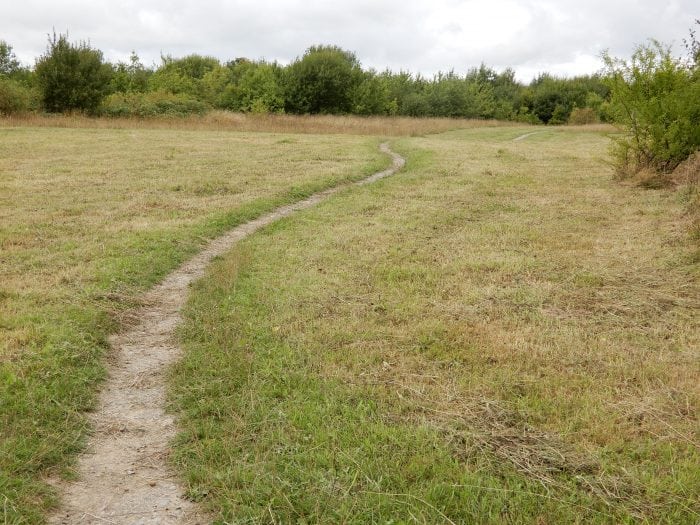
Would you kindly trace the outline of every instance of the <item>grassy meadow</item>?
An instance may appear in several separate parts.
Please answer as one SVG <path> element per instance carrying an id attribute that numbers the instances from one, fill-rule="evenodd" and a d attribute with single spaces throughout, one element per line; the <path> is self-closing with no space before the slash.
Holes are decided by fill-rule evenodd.
<path id="1" fill-rule="evenodd" d="M 87 430 L 84 412 L 94 406 L 96 389 L 103 376 L 108 334 L 129 323 L 131 310 L 138 305 L 140 295 L 215 235 L 266 211 L 340 182 L 358 179 L 386 166 L 390 161 L 377 150 L 377 138 L 345 135 L 300 135 L 136 128 L 116 129 L 13 127 L 7 119 L 0 128 L 0 518 L 5 523 L 39 523 L 55 498 L 45 479 L 69 474 L 74 455 L 81 447 Z"/>
<path id="2" fill-rule="evenodd" d="M 614 180 L 607 160 L 609 140 L 601 130 L 550 128 L 517 142 L 512 140 L 531 129 L 506 127 L 459 130 L 436 135 L 394 139 L 391 147 L 408 158 L 405 170 L 373 185 L 349 190 L 316 207 L 277 223 L 245 241 L 213 264 L 205 278 L 194 285 L 180 336 L 186 356 L 171 372 L 171 409 L 179 415 L 183 429 L 172 455 L 194 498 L 215 513 L 218 523 L 697 523 L 700 518 L 700 391 L 699 268 L 688 226 L 684 191 L 640 189 Z"/>
<path id="3" fill-rule="evenodd" d="M 687 192 L 669 189 L 646 190 L 614 180 L 608 160 L 609 127 L 537 128 L 468 121 L 334 117 L 241 116 L 214 113 L 202 118 L 145 121 L 38 117 L 0 118 L 0 519 L 11 524 L 41 523 L 57 499 L 50 480 L 74 476 L 74 460 L 90 430 L 86 421 L 109 359 L 107 336 L 130 324 L 143 292 L 221 232 L 270 210 L 333 185 L 365 177 L 390 163 L 377 149 L 383 135 L 408 161 L 401 173 L 368 186 L 350 188 L 315 207 L 269 226 L 217 260 L 193 288 L 179 335 L 185 356 L 170 372 L 169 407 L 183 427 L 170 457 L 188 488 L 188 496 L 212 511 L 217 523 L 696 523 L 700 517 L 700 398 L 699 263 L 696 242 L 688 235 Z"/>

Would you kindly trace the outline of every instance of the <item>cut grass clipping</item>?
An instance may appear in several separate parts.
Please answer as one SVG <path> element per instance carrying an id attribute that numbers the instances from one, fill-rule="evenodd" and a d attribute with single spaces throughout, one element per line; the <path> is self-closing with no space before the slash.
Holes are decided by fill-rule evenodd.
<path id="1" fill-rule="evenodd" d="M 83 412 L 94 406 L 96 386 L 104 374 L 103 362 L 108 334 L 127 322 L 141 292 L 151 286 L 204 244 L 209 238 L 276 207 L 344 181 L 362 178 L 386 166 L 389 160 L 377 150 L 377 139 L 347 136 L 282 135 L 142 130 L 0 128 L 0 518 L 5 523 L 39 523 L 55 499 L 44 480 L 55 475 L 69 475 L 75 453 L 81 449 L 87 428 Z"/>
<path id="2" fill-rule="evenodd" d="M 542 133 L 514 143 L 511 139 L 527 131 L 506 128 L 458 131 L 432 137 L 398 140 L 391 146 L 409 159 L 406 170 L 374 185 L 351 190 L 254 235 L 217 262 L 194 288 L 180 335 L 187 355 L 172 371 L 171 403 L 184 425 L 173 458 L 189 485 L 189 496 L 215 512 L 219 523 L 698 523 L 700 508 L 699 392 L 698 269 L 691 256 L 680 192 L 628 188 L 614 182 L 605 159 L 608 142 L 602 134 L 575 130 Z"/>

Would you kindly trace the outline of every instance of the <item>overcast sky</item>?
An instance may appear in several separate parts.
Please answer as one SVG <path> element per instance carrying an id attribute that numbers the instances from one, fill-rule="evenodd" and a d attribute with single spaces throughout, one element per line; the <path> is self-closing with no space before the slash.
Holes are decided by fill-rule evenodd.
<path id="1" fill-rule="evenodd" d="M 509 66 L 514 68 L 519 79 L 527 81 L 542 70 L 564 75 L 592 73 L 600 68 L 599 53 L 608 48 L 614 56 L 630 56 L 633 46 L 651 37 L 680 46 L 700 12 L 700 2 L 696 0 L 286 0 L 0 0 L 0 38 L 12 45 L 18 58 L 28 65 L 45 50 L 47 35 L 54 28 L 61 33 L 68 31 L 71 40 L 88 40 L 112 61 L 125 60 L 134 49 L 147 65 L 158 62 L 161 53 L 177 57 L 196 52 L 226 60 L 238 57 L 265 58 L 287 64 L 312 44 L 335 44 L 356 53 L 364 67 L 401 69 L 428 75 L 453 68 L 460 73 L 483 62 L 499 70 Z"/>

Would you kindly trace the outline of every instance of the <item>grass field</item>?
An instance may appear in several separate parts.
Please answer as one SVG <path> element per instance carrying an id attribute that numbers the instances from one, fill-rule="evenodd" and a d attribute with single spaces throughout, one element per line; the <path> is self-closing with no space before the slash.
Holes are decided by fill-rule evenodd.
<path id="1" fill-rule="evenodd" d="M 375 134 L 392 135 L 391 147 L 408 158 L 406 169 L 387 180 L 342 192 L 318 206 L 266 228 L 214 263 L 205 279 L 194 286 L 180 335 L 185 356 L 170 374 L 170 408 L 183 423 L 172 459 L 189 488 L 189 496 L 213 511 L 219 523 L 696 523 L 700 517 L 700 394 L 699 267 L 697 242 L 688 235 L 687 194 L 681 190 L 645 190 L 614 180 L 607 162 L 608 128 L 541 128 L 522 142 L 511 140 L 534 129 L 469 122 L 336 118 L 233 120 L 228 114 L 201 120 L 136 122 L 71 118 L 0 121 L 0 518 L 6 523 L 40 523 L 56 499 L 47 480 L 72 475 L 73 462 L 89 431 L 84 413 L 92 407 L 108 360 L 107 335 L 130 323 L 141 294 L 217 234 L 266 211 L 342 181 L 358 179 L 387 165 Z"/>
<path id="2" fill-rule="evenodd" d="M 700 519 L 700 406 L 699 267 L 688 228 L 683 191 L 644 190 L 614 181 L 606 160 L 608 140 L 600 131 L 548 130 L 515 143 L 511 140 L 528 129 L 494 128 L 455 131 L 434 136 L 396 139 L 391 146 L 408 158 L 405 171 L 369 187 L 351 189 L 311 210 L 276 224 L 244 242 L 212 266 L 207 276 L 194 287 L 180 334 L 186 356 L 171 373 L 171 409 L 180 415 L 183 428 L 173 459 L 190 487 L 189 495 L 215 512 L 219 523 L 695 523 Z"/>
<path id="3" fill-rule="evenodd" d="M 383 167 L 389 162 L 377 149 L 378 139 L 354 136 L 266 134 L 144 129 L 66 129 L 0 126 L 0 518 L 5 523 L 36 523 L 55 500 L 44 479 L 67 473 L 86 433 L 84 411 L 94 405 L 96 387 L 103 375 L 107 334 L 128 323 L 130 310 L 138 303 L 140 294 L 202 246 L 207 239 L 268 210 L 340 182 L 360 178 Z"/>

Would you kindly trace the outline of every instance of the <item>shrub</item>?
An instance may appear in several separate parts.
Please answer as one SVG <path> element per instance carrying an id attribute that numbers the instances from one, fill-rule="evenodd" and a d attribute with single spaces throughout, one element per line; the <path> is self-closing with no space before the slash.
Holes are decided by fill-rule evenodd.
<path id="1" fill-rule="evenodd" d="M 580 125 L 593 124 L 598 122 L 598 116 L 595 110 L 589 107 L 583 108 L 574 108 L 571 113 L 569 117 L 568 123 L 572 125 Z"/>
<path id="2" fill-rule="evenodd" d="M 38 83 L 42 94 L 44 108 L 50 112 L 58 112 L 78 110 L 94 113 L 108 91 L 112 70 L 108 64 L 104 63 L 101 51 L 92 49 L 88 43 L 71 44 L 65 35 L 58 36 L 54 33 L 48 44 L 46 53 L 38 59 L 35 69 Z"/>
<path id="3" fill-rule="evenodd" d="M 634 174 L 643 169 L 650 169 L 668 174 L 681 162 L 700 147 L 700 75 L 697 65 L 672 57 L 670 48 L 652 40 L 648 45 L 638 46 L 629 62 L 604 55 L 611 95 L 611 107 L 616 121 L 623 126 L 625 133 L 614 142 L 613 153 L 618 172 L 622 176 Z"/>
<path id="4" fill-rule="evenodd" d="M 350 113 L 353 108 L 353 96 L 362 80 L 363 73 L 355 55 L 336 46 L 313 46 L 306 51 L 303 57 L 292 63 L 286 70 L 286 86 L 285 109 L 289 112 L 307 114 L 343 114 Z"/>
<path id="5" fill-rule="evenodd" d="M 175 94 L 185 94 L 202 98 L 204 89 L 201 82 L 207 75 L 221 66 L 216 58 L 193 54 L 177 59 L 167 56 L 161 57 L 162 64 L 148 79 L 149 90 L 169 92 Z"/>
<path id="6" fill-rule="evenodd" d="M 150 92 L 148 93 L 116 93 L 109 96 L 105 99 L 101 107 L 101 113 L 106 116 L 115 117 L 153 117 L 157 116 L 180 117 L 191 115 L 203 115 L 210 109 L 208 105 L 187 95 L 162 92 Z"/>
<path id="7" fill-rule="evenodd" d="M 7 115 L 26 112 L 37 108 L 37 98 L 35 92 L 21 84 L 13 80 L 0 76 L 0 115 Z"/>
<path id="8" fill-rule="evenodd" d="M 149 78 L 153 72 L 144 66 L 136 53 L 133 50 L 128 63 L 120 62 L 113 66 L 113 71 L 112 78 L 110 82 L 110 92 L 121 92 L 125 93 L 130 92 L 146 92 Z"/>
<path id="9" fill-rule="evenodd" d="M 357 86 L 353 98 L 353 114 L 366 115 L 379 115 L 388 114 L 393 110 L 388 99 L 388 91 L 386 83 L 373 71 L 369 71 L 363 73 L 361 82 Z"/>
<path id="10" fill-rule="evenodd" d="M 257 113 L 284 113 L 284 93 L 279 81 L 278 65 L 274 64 L 247 62 L 236 67 L 241 70 L 234 84 L 230 85 L 227 93 L 229 98 L 228 103 L 228 108 L 237 111 Z"/>

